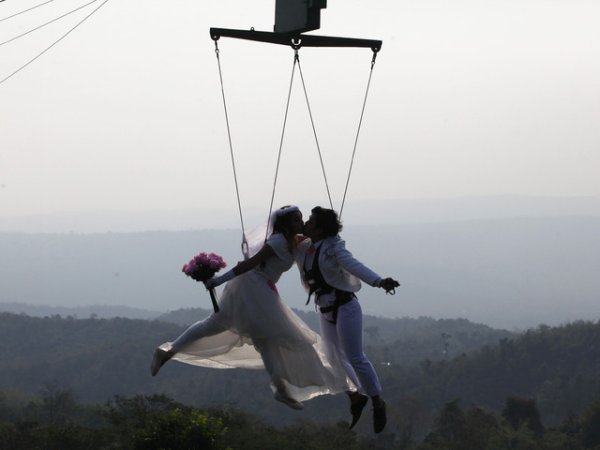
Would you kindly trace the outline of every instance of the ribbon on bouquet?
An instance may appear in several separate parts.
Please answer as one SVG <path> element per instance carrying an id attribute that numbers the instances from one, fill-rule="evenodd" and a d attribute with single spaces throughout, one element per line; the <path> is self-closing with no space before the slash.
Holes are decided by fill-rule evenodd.
<path id="1" fill-rule="evenodd" d="M 220 309 L 219 308 L 217 301 L 217 296 L 215 288 L 210 288 L 208 289 L 213 307 L 215 313 L 219 312 Z"/>

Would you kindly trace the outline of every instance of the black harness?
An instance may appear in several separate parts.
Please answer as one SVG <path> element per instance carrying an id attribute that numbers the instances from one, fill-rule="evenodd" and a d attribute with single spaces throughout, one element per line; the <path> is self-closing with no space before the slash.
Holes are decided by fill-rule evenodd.
<path id="1" fill-rule="evenodd" d="M 304 269 L 305 279 L 309 286 L 309 292 L 306 304 L 307 306 L 313 293 L 315 296 L 315 302 L 318 297 L 325 294 L 335 293 L 335 299 L 332 305 L 324 307 L 319 307 L 319 311 L 323 314 L 333 311 L 332 320 L 325 319 L 334 324 L 337 323 L 337 316 L 339 307 L 349 302 L 355 298 L 354 293 L 337 289 L 329 285 L 325 280 L 320 270 L 318 261 L 322 245 L 316 250 L 313 260 L 312 267 L 307 270 L 305 266 Z"/>

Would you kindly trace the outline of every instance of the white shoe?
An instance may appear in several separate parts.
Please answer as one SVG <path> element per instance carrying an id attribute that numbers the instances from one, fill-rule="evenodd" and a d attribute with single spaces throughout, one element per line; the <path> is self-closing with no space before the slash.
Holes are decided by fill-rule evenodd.
<path id="1" fill-rule="evenodd" d="M 155 376 L 163 365 L 172 357 L 174 353 L 166 351 L 160 348 L 156 348 L 154 353 L 153 358 L 150 369 L 151 369 L 151 376 Z"/>
<path id="2" fill-rule="evenodd" d="M 285 404 L 291 408 L 296 410 L 300 410 L 304 408 L 304 405 L 300 402 L 290 397 L 285 393 L 280 391 L 281 390 L 277 390 L 274 395 L 275 400 L 276 400 Z"/>

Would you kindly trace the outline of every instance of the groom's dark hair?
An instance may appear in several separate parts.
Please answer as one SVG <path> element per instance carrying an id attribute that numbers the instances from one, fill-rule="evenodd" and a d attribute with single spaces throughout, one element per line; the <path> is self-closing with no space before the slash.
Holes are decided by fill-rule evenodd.
<path id="1" fill-rule="evenodd" d="M 339 219 L 337 214 L 334 210 L 321 207 L 317 206 L 311 210 L 312 214 L 314 215 L 316 227 L 321 228 L 325 236 L 328 237 L 336 236 L 342 229 L 343 227 Z"/>

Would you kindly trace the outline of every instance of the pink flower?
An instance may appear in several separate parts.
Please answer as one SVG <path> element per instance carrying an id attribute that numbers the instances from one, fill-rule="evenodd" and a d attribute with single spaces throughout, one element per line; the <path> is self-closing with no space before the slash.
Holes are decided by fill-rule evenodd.
<path id="1" fill-rule="evenodd" d="M 216 272 L 227 265 L 221 256 L 214 253 L 206 253 L 202 252 L 192 258 L 188 263 L 183 266 L 182 271 L 187 275 L 197 281 L 205 281 L 213 277 Z"/>

